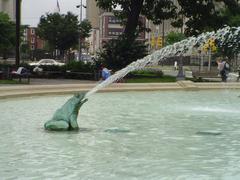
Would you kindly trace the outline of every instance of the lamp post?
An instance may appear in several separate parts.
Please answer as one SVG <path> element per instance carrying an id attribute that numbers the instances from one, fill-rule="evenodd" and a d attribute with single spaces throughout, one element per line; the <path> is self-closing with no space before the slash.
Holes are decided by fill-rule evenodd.
<path id="1" fill-rule="evenodd" d="M 83 7 L 86 8 L 86 6 L 82 4 L 82 0 L 80 1 L 80 5 L 77 5 L 76 8 L 79 8 L 80 17 L 79 22 L 79 53 L 78 60 L 80 61 L 81 60 L 82 52 L 82 45 L 80 33 L 81 33 L 80 25 L 82 21 L 82 9 Z"/>
<path id="2" fill-rule="evenodd" d="M 16 52 L 15 59 L 16 59 L 15 63 L 18 67 L 20 63 L 20 27 L 21 21 L 20 23 L 21 15 L 21 0 L 16 0 L 16 45 L 15 54 Z"/>
<path id="3" fill-rule="evenodd" d="M 183 55 L 179 56 L 179 72 L 178 70 L 177 78 L 175 78 L 179 81 L 180 80 L 184 80 L 185 79 L 185 75 L 183 69 L 183 56 L 181 56 Z"/>

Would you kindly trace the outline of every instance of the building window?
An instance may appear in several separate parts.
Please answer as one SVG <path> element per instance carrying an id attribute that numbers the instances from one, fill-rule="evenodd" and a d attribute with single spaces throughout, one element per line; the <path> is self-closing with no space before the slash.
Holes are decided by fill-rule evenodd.
<path id="1" fill-rule="evenodd" d="M 31 41 L 31 43 L 35 43 L 35 40 L 32 36 Z"/>
<path id="2" fill-rule="evenodd" d="M 122 34 L 122 29 L 109 29 L 108 32 L 108 36 L 118 36 Z"/>
<path id="3" fill-rule="evenodd" d="M 121 24 L 122 21 L 114 16 L 109 16 L 108 20 L 109 24 Z"/>
<path id="4" fill-rule="evenodd" d="M 31 34 L 35 35 L 33 34 L 35 34 L 35 29 L 31 29 Z"/>
<path id="5" fill-rule="evenodd" d="M 35 49 L 33 44 L 32 46 L 31 44 L 31 50 L 34 50 Z"/>

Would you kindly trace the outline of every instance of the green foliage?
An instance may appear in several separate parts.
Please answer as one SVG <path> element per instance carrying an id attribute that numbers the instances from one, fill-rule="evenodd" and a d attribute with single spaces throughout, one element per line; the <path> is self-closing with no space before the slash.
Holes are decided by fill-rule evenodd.
<path id="1" fill-rule="evenodd" d="M 166 37 L 166 43 L 165 41 L 166 45 L 171 45 L 182 40 L 186 38 L 184 34 L 175 32 L 170 32 Z"/>
<path id="2" fill-rule="evenodd" d="M 114 70 L 118 70 L 128 65 L 132 62 L 142 58 L 147 55 L 146 45 L 142 42 L 138 41 L 135 40 L 133 43 L 129 43 L 128 39 L 123 37 L 118 37 L 120 38 L 111 40 L 104 45 L 102 52 L 99 53 L 99 60 L 105 64 L 109 68 Z"/>
<path id="3" fill-rule="evenodd" d="M 85 63 L 81 61 L 77 62 L 75 61 L 73 61 L 69 63 L 66 66 L 66 70 L 73 72 L 93 72 L 95 68 L 95 66 L 94 65 L 90 63 L 86 63 L 85 65 Z"/>
<path id="4" fill-rule="evenodd" d="M 169 76 L 165 76 L 163 72 L 159 69 L 154 69 L 148 68 L 150 69 L 139 70 L 131 72 L 127 75 L 126 80 L 127 83 L 146 83 L 163 82 L 176 82 L 176 77 Z"/>
<path id="5" fill-rule="evenodd" d="M 80 38 L 83 39 L 84 39 L 90 36 L 90 34 L 92 27 L 90 23 L 87 19 L 86 19 L 82 21 L 79 26 L 81 27 L 79 27 L 80 31 Z"/>
<path id="6" fill-rule="evenodd" d="M 50 65 L 40 65 L 42 66 L 38 66 L 44 70 L 42 71 L 50 71 L 61 72 L 65 72 L 66 71 L 66 67 L 64 64 L 64 66 Z M 33 68 L 32 66 L 31 68 Z"/>
<path id="7" fill-rule="evenodd" d="M 129 73 L 126 78 L 126 83 L 149 83 L 166 82 L 176 82 L 176 77 L 170 76 L 165 76 L 161 70 L 147 69 L 146 70 L 136 71 Z"/>
<path id="8" fill-rule="evenodd" d="M 155 70 L 148 69 L 144 70 L 139 70 L 131 72 L 128 74 L 128 77 L 135 78 L 141 77 L 144 78 L 142 77 L 146 78 L 144 77 L 148 78 L 146 77 L 150 78 L 150 77 L 154 78 L 154 77 L 156 78 L 163 77 L 163 72 L 160 70 Z"/>
<path id="9" fill-rule="evenodd" d="M 51 49 L 58 49 L 61 51 L 67 50 L 69 49 L 78 43 L 78 20 L 77 16 L 72 14 L 73 13 L 68 12 L 66 15 L 57 13 L 49 14 L 47 14 L 41 17 L 38 26 L 37 34 L 42 38 L 48 41 L 49 45 Z"/>
<path id="10" fill-rule="evenodd" d="M 14 23 L 10 21 L 10 19 L 8 15 L 2 12 L 0 12 L 0 53 L 3 53 L 3 56 L 6 56 L 6 53 L 15 46 L 15 27 Z"/>
<path id="11" fill-rule="evenodd" d="M 221 15 L 226 21 L 226 25 L 228 25 L 232 27 L 235 26 L 239 26 L 240 22 L 240 6 L 236 6 L 235 8 L 239 7 L 238 8 L 238 12 L 235 12 L 229 8 L 227 8 L 223 10 Z"/>
<path id="12" fill-rule="evenodd" d="M 4 80 L 0 79 L 0 84 L 23 84 L 19 82 L 20 81 L 14 80 Z"/>
<path id="13" fill-rule="evenodd" d="M 185 16 L 186 25 L 185 34 L 188 36 L 197 35 L 203 32 L 208 31 L 216 30 L 220 28 L 224 25 L 230 25 L 237 24 L 238 20 L 237 20 L 240 13 L 240 5 L 238 4 L 238 0 L 217 0 L 213 1 L 205 0 L 178 0 L 178 2 L 181 8 L 179 9 L 178 14 L 176 17 L 176 21 L 172 24 L 176 27 L 180 27 L 183 23 L 183 16 Z M 227 10 L 232 13 L 226 14 L 226 10 Z"/>
<path id="14" fill-rule="evenodd" d="M 176 78 L 174 77 L 169 76 L 165 76 L 161 78 L 138 78 L 128 79 L 124 82 L 129 83 L 165 83 L 172 82 L 176 82 Z"/>
<path id="15" fill-rule="evenodd" d="M 178 0 L 179 7 L 178 9 L 172 0 L 150 0 L 146 1 L 140 0 L 139 1 L 133 0 L 96 0 L 98 6 L 104 9 L 111 11 L 119 5 L 123 11 L 116 11 L 115 14 L 119 17 L 123 19 L 126 25 L 125 32 L 129 32 L 128 29 L 132 29 L 136 33 L 137 26 L 130 25 L 136 23 L 135 21 L 138 21 L 136 14 L 141 14 L 147 17 L 147 19 L 152 20 L 156 24 L 160 24 L 164 20 L 168 19 L 175 18 L 175 21 L 171 24 L 177 27 L 182 27 L 184 20 L 186 25 L 185 34 L 188 36 L 197 35 L 203 32 L 212 30 L 216 30 L 220 28 L 224 25 L 230 25 L 239 26 L 240 5 L 238 0 Z M 223 13 L 221 12 L 227 10 L 231 13 L 229 14 Z"/>
<path id="16" fill-rule="evenodd" d="M 118 6 L 119 6 L 124 10 L 120 12 L 118 10 L 116 13 L 117 15 L 122 18 L 126 18 L 128 14 L 130 14 L 133 9 L 133 6 L 137 6 L 138 4 L 142 4 L 140 11 L 140 15 L 141 14 L 145 16 L 150 20 L 157 24 L 161 23 L 162 20 L 171 18 L 174 14 L 176 8 L 171 0 L 151 0 L 145 1 L 127 0 L 96 0 L 98 6 L 106 10 L 112 11 Z"/>

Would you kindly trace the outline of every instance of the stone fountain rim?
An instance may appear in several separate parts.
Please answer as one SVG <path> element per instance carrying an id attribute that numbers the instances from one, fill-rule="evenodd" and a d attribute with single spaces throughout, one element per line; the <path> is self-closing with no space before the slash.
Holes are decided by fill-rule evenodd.
<path id="1" fill-rule="evenodd" d="M 191 90 L 189 91 L 206 90 L 240 89 L 240 83 L 236 82 L 222 83 L 223 82 L 201 83 L 195 83 L 191 81 L 179 81 L 172 83 L 115 83 L 99 91 L 100 92 L 117 92 L 140 91 L 155 91 L 178 90 Z M 12 98 L 23 97 L 35 96 L 50 95 L 54 95 L 73 94 L 77 92 L 83 91 L 87 91 L 93 88 L 97 84 L 91 84 L 72 84 L 50 85 L 24 85 L 4 86 L 0 87 L 0 99 Z"/>

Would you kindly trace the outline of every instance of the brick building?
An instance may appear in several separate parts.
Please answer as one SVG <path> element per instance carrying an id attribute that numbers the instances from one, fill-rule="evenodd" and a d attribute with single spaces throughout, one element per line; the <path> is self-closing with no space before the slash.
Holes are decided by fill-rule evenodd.
<path id="1" fill-rule="evenodd" d="M 45 45 L 45 41 L 39 38 L 36 34 L 36 28 L 34 27 L 29 27 L 25 29 L 24 32 L 24 42 L 29 45 L 30 50 L 43 49 Z"/>
<path id="2" fill-rule="evenodd" d="M 109 12 L 105 12 L 101 14 L 100 19 L 100 49 L 104 44 L 104 43 L 112 39 L 115 39 L 123 33 L 124 29 L 124 28 L 122 25 L 122 21 L 115 16 L 114 15 L 113 13 Z M 142 32 L 137 39 L 138 40 L 142 41 L 145 40 L 145 32 Z M 140 20 L 142 23 L 144 27 L 146 23 L 145 24 L 146 20 L 145 17 L 141 16 L 140 19 Z"/>

